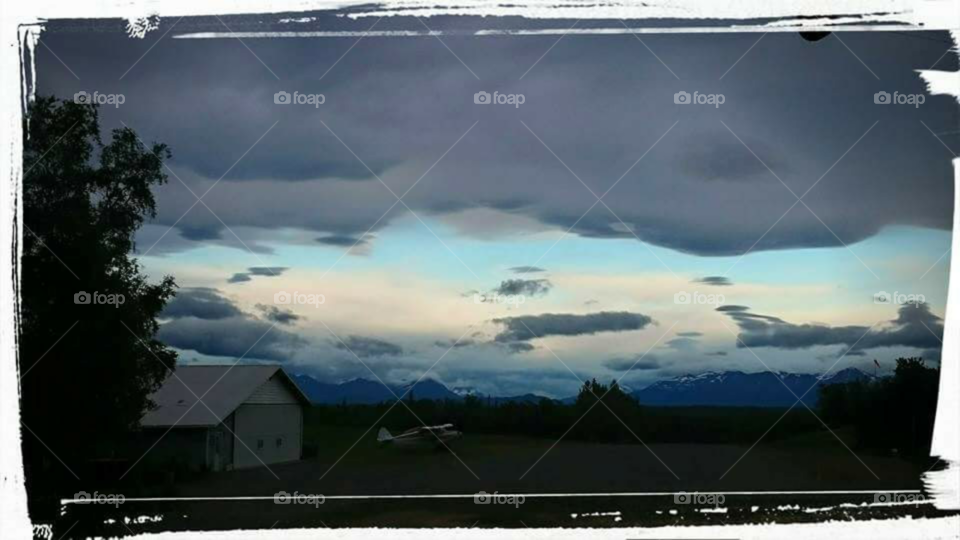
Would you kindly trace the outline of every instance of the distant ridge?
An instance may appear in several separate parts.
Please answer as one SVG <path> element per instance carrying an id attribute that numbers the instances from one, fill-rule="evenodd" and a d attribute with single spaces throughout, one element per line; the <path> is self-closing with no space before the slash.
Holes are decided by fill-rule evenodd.
<path id="1" fill-rule="evenodd" d="M 791 407 L 806 392 L 802 401 L 812 408 L 818 403 L 819 386 L 861 380 L 872 380 L 876 377 L 854 368 L 848 368 L 824 377 L 812 374 L 774 373 L 769 372 L 747 373 L 738 371 L 710 372 L 684 375 L 659 381 L 630 394 L 642 404 L 653 406 L 722 406 Z M 547 397 L 533 393 L 514 396 L 495 397 L 479 394 L 468 388 L 450 389 L 438 381 L 427 378 L 418 382 L 408 394 L 410 384 L 385 386 L 381 382 L 359 378 L 334 384 L 321 382 L 308 375 L 300 374 L 293 377 L 308 398 L 315 404 L 374 404 L 394 401 L 406 393 L 406 400 L 412 394 L 415 399 L 463 401 L 467 395 L 492 404 L 515 403 L 537 403 Z M 575 396 L 557 400 L 567 404 L 575 402 Z"/>
<path id="2" fill-rule="evenodd" d="M 805 404 L 813 408 L 817 404 L 820 386 L 861 380 L 873 380 L 873 376 L 855 368 L 848 368 L 824 377 L 811 374 L 801 374 L 764 372 L 747 374 L 739 371 L 711 372 L 694 375 L 684 375 L 670 379 L 659 381 L 631 394 L 642 404 L 668 406 L 744 406 L 767 407 L 791 407 L 801 395 Z"/>

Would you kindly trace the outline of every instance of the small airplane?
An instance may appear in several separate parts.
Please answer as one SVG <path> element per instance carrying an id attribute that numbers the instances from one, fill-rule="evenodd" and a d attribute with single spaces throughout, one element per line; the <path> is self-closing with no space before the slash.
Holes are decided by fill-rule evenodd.
<path id="1" fill-rule="evenodd" d="M 462 432 L 453 429 L 453 424 L 445 424 L 436 426 L 426 426 L 407 430 L 395 436 L 391 435 L 385 427 L 381 427 L 378 433 L 377 441 L 382 444 L 390 444 L 404 447 L 434 445 L 440 445 L 458 439 L 462 438 Z"/>

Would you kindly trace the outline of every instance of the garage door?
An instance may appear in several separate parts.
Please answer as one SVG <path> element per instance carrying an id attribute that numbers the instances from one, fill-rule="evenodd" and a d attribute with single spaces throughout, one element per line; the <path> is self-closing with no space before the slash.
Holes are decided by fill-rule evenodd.
<path id="1" fill-rule="evenodd" d="M 239 468 L 259 466 L 298 460 L 301 454 L 300 450 L 302 422 L 300 405 L 276 404 L 243 404 L 236 411 L 235 433 L 242 443 L 235 445 L 235 466 Z"/>

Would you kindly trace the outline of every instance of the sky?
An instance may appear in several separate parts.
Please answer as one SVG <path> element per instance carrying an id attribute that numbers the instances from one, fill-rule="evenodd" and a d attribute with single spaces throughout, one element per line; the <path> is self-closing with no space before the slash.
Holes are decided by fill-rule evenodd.
<path id="1" fill-rule="evenodd" d="M 915 70 L 958 68 L 947 34 L 863 32 L 809 42 L 794 34 L 759 34 L 476 36 L 253 38 L 192 39 L 194 31 L 226 31 L 216 19 L 165 21 L 143 40 L 127 39 L 119 22 L 51 24 L 36 53 L 38 93 L 70 99 L 78 92 L 124 96 L 123 103 L 99 108 L 103 132 L 129 125 L 145 141 L 170 145 L 169 182 L 155 190 L 158 215 L 138 232 L 136 257 L 153 280 L 172 274 L 181 288 L 164 313 L 159 338 L 180 352 L 181 362 L 271 362 L 331 383 L 357 377 L 401 384 L 426 376 L 455 388 L 499 395 L 533 392 L 554 397 L 571 396 L 584 378 L 615 379 L 634 389 L 680 374 L 730 370 L 817 373 L 854 367 L 889 371 L 898 355 L 939 360 L 953 216 L 952 153 L 960 150 L 957 108 L 950 97 L 928 95 Z M 321 16 L 306 29 L 367 28 L 373 20 L 346 22 Z M 456 29 L 456 19 L 430 19 L 432 29 Z M 504 102 L 478 104 L 484 91 Z M 902 103 L 877 104 L 878 91 Z M 285 93 L 303 103 L 277 103 Z"/>

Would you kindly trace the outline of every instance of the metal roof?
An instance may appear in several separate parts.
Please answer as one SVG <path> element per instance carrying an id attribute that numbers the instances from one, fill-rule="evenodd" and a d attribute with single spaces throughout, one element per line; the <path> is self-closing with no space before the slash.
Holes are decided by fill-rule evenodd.
<path id="1" fill-rule="evenodd" d="M 217 425 L 245 401 L 253 392 L 277 373 L 290 385 L 292 391 L 307 405 L 309 401 L 296 384 L 278 365 L 190 365 L 178 366 L 150 398 L 158 406 L 145 414 L 141 421 L 142 427 L 208 427 Z M 203 402 L 198 402 L 198 396 Z"/>

